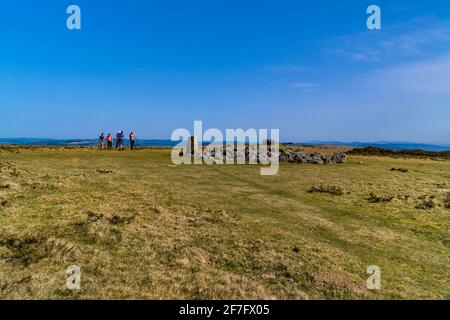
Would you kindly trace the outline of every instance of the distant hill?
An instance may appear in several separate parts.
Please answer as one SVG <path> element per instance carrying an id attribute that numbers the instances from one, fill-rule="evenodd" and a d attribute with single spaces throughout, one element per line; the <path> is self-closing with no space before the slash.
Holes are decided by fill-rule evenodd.
<path id="1" fill-rule="evenodd" d="M 406 150 L 416 150 L 433 151 L 437 152 L 450 150 L 450 145 L 439 145 L 402 142 L 388 142 L 384 141 L 378 142 L 352 142 L 330 141 L 307 141 L 309 142 L 291 143 L 282 143 L 287 145 L 302 146 L 306 146 L 310 147 L 327 145 L 336 146 L 363 147 L 368 147 L 370 146 L 384 149 L 397 151 Z M 51 146 L 94 146 L 98 144 L 98 139 L 48 139 L 26 138 L 0 138 L 0 145 L 9 145 L 14 144 L 18 145 Z M 170 140 L 154 139 L 138 139 L 137 144 L 140 146 L 145 146 L 168 147 L 174 146 L 178 143 Z M 127 139 L 125 139 L 125 146 L 127 143 Z"/>
<path id="2" fill-rule="evenodd" d="M 386 156 L 400 158 L 437 158 L 450 159 L 450 151 L 439 151 L 441 152 L 433 151 L 427 151 L 418 149 L 416 150 L 393 150 L 375 147 L 369 146 L 370 147 L 355 148 L 349 151 L 348 154 L 359 155 L 365 155 Z"/>
<path id="3" fill-rule="evenodd" d="M 36 146 L 94 146 L 98 145 L 98 139 L 49 139 L 27 138 L 0 138 L 0 145 L 11 145 Z M 178 143 L 170 140 L 146 139 L 138 139 L 136 143 L 140 146 L 144 146 L 167 147 L 174 146 Z M 124 139 L 124 145 L 128 145 L 128 139 Z"/>
<path id="4" fill-rule="evenodd" d="M 329 141 L 309 141 L 304 143 L 296 143 L 293 145 L 304 145 L 308 146 L 321 145 L 351 146 L 352 147 L 368 147 L 370 146 L 385 149 L 397 151 L 406 150 L 419 150 L 440 152 L 441 151 L 450 151 L 450 145 L 446 145 L 424 144 L 420 143 L 398 142 L 389 142 L 385 141 L 375 142 L 351 142 Z"/>

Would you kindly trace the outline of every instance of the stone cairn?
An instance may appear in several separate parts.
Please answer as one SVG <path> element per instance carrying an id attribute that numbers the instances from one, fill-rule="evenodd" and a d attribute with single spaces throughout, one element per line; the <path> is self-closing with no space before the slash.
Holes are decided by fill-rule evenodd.
<path id="1" fill-rule="evenodd" d="M 203 151 L 202 158 L 206 163 L 219 163 L 221 158 L 225 161 L 228 160 L 249 163 L 261 163 L 265 164 L 270 162 L 272 154 L 270 147 L 262 150 L 256 145 L 248 144 L 243 148 L 238 148 L 235 146 L 226 145 L 222 147 L 212 148 Z M 332 154 L 308 153 L 301 149 L 297 150 L 280 148 L 279 153 L 279 162 L 300 163 L 323 164 L 338 164 L 347 162 L 347 155 L 342 152 Z"/>
<path id="2" fill-rule="evenodd" d="M 279 158 L 280 162 L 299 163 L 325 164 L 334 164 L 334 163 L 338 164 L 347 162 L 347 155 L 342 152 L 331 154 L 308 153 L 303 150 L 282 149 L 284 150 L 280 150 L 280 154 Z"/>

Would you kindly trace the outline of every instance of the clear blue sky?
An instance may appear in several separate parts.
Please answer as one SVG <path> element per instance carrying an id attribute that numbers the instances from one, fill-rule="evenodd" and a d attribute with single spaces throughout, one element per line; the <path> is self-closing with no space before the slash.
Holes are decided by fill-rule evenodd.
<path id="1" fill-rule="evenodd" d="M 0 6 L 0 137 L 83 138 L 96 137 L 100 131 L 111 132 L 134 129 L 140 138 L 170 138 L 171 131 L 180 127 L 191 129 L 195 120 L 204 120 L 204 127 L 229 128 L 280 128 L 282 141 L 329 140 L 354 141 L 408 141 L 450 144 L 450 1 L 399 0 L 377 1 L 343 0 L 292 1 L 276 0 L 163 0 L 158 1 L 140 0 L 2 0 Z M 382 8 L 382 31 L 369 31 L 366 27 L 366 7 L 376 3 Z M 69 31 L 66 27 L 66 8 L 71 4 L 80 5 L 82 12 L 82 31 Z"/>

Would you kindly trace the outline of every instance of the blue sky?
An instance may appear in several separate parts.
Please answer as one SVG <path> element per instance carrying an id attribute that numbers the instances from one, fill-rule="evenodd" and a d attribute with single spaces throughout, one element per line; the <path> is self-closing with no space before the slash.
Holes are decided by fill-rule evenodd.
<path id="1" fill-rule="evenodd" d="M 450 4 L 447 0 L 333 1 L 196 0 L 191 1 L 171 0 L 158 1 L 140 0 L 38 0 L 3 0 L 0 5 L 0 137 L 83 138 L 96 137 L 100 131 L 111 132 L 134 129 L 140 138 L 169 138 L 175 128 L 192 128 L 194 120 L 202 120 L 206 128 L 279 128 L 282 141 L 332 140 L 351 141 L 407 141 L 450 144 Z M 382 8 L 382 31 L 369 31 L 366 26 L 366 8 L 372 3 Z M 82 12 L 82 30 L 70 31 L 66 28 L 66 9 L 71 4 L 79 5 Z"/>

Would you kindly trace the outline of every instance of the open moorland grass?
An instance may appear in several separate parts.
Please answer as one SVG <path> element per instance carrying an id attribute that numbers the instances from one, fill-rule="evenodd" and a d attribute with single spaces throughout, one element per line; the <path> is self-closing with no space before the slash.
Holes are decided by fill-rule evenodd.
<path id="1" fill-rule="evenodd" d="M 330 165 L 282 164 L 278 176 L 259 176 L 259 167 L 254 165 L 202 166 L 173 166 L 169 150 L 101 151 L 90 148 L 70 149 L 19 149 L 0 151 L 0 297 L 27 299 L 114 299 L 118 298 L 133 299 L 255 299 L 383 299 L 441 299 L 448 296 L 450 289 L 450 161 L 351 156 L 347 165 Z M 81 290 L 75 291 L 66 290 L 66 269 L 71 265 L 81 266 Z M 382 271 L 381 290 L 368 291 L 366 268 L 377 264 Z"/>

